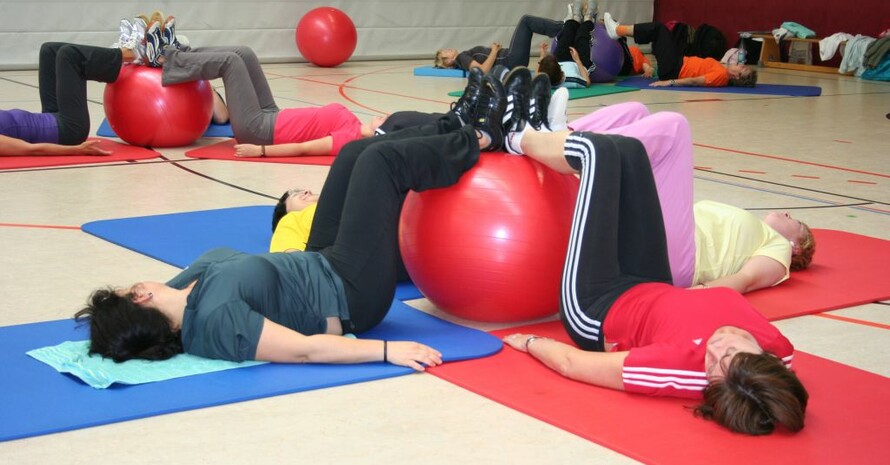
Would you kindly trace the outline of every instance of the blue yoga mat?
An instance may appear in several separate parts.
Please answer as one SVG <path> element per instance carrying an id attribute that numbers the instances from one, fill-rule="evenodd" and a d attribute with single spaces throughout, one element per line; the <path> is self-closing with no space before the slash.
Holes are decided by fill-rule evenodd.
<path id="1" fill-rule="evenodd" d="M 220 125 L 211 123 L 201 137 L 226 137 L 233 138 L 233 134 L 232 129 L 230 124 L 224 124 Z M 118 137 L 106 119 L 104 118 L 96 132 L 97 136 L 106 137 Z"/>
<path id="2" fill-rule="evenodd" d="M 444 77 L 448 77 L 467 78 L 467 72 L 461 69 L 451 68 L 436 68 L 431 65 L 425 65 L 425 66 L 414 67 L 414 75 L 417 76 Z"/>
<path id="3" fill-rule="evenodd" d="M 273 206 L 251 206 L 117 219 L 95 221 L 83 225 L 82 230 L 97 237 L 180 268 L 184 268 L 206 251 L 218 247 L 228 247 L 247 253 L 267 253 L 271 235 L 271 218 Z M 396 295 L 397 300 L 408 300 L 423 297 L 420 292 L 410 281 L 397 284 Z"/>
<path id="4" fill-rule="evenodd" d="M 766 84 L 758 84 L 754 87 L 749 88 L 741 87 L 709 87 L 687 86 L 663 87 L 652 87 L 648 86 L 655 80 L 637 76 L 639 77 L 631 77 L 618 81 L 616 85 L 622 87 L 629 87 L 648 90 L 684 91 L 691 92 L 728 93 L 743 94 L 766 95 L 803 96 L 817 96 L 821 95 L 821 88 L 817 86 L 780 85 Z"/>
<path id="5" fill-rule="evenodd" d="M 58 373 L 52 368 L 26 355 L 26 351 L 71 340 L 82 340 L 88 338 L 86 327 L 76 327 L 73 319 L 0 327 L 0 420 L 0 441 L 17 439 L 170 413 L 316 389 L 405 375 L 414 370 L 380 362 L 351 365 L 266 364 L 145 384 L 127 386 L 117 385 L 101 390 L 92 388 L 76 378 Z M 502 345 L 499 339 L 484 332 L 456 325 L 415 310 L 396 300 L 382 323 L 360 337 L 374 339 L 419 341 L 440 350 L 447 361 L 457 361 L 487 356 L 498 352 Z"/>

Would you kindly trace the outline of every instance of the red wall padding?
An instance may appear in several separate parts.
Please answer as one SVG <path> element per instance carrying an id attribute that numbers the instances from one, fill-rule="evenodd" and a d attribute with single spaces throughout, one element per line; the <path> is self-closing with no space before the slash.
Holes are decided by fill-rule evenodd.
<path id="1" fill-rule="evenodd" d="M 654 17 L 656 21 L 665 22 L 676 20 L 694 26 L 707 23 L 721 30 L 726 35 L 728 46 L 733 46 L 738 38 L 737 31 L 764 30 L 771 30 L 780 26 L 783 21 L 794 21 L 816 32 L 818 37 L 826 37 L 837 32 L 846 32 L 852 34 L 862 34 L 875 37 L 882 31 L 890 27 L 890 0 L 859 0 L 855 1 L 823 0 L 731 0 L 727 1 L 701 0 L 655 0 Z"/>

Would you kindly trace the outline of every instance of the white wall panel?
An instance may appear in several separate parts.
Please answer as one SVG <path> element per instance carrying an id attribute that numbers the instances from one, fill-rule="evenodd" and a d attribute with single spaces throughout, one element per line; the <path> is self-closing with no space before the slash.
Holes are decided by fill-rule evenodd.
<path id="1" fill-rule="evenodd" d="M 0 69 L 35 68 L 39 44 L 48 41 L 62 41 L 107 46 L 116 40 L 118 19 L 157 8 L 177 17 L 177 31 L 188 36 L 193 45 L 216 45 L 243 44 L 254 48 L 263 61 L 272 62 L 304 61 L 297 51 L 294 40 L 295 25 L 304 13 L 318 6 L 333 6 L 346 12 L 356 25 L 359 39 L 353 59 L 386 59 L 431 57 L 436 49 L 443 47 L 467 48 L 497 41 L 507 46 L 513 27 L 523 13 L 562 19 L 565 14 L 567 2 L 508 0 L 350 0 L 309 1 L 305 0 L 131 1 L 96 0 L 0 0 Z M 600 12 L 609 11 L 624 22 L 651 21 L 654 0 L 612 0 L 600 2 Z"/>

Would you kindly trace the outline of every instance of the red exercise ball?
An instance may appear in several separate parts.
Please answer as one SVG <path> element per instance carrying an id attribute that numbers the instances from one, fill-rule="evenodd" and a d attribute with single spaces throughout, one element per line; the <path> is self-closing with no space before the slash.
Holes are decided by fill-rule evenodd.
<path id="1" fill-rule="evenodd" d="M 212 113 L 212 89 L 208 81 L 196 81 L 167 86 L 161 86 L 162 69 L 135 65 L 122 66 L 117 81 L 106 85 L 104 93 L 104 109 L 111 129 L 123 140 L 134 146 L 153 147 L 176 147 L 190 145 L 202 135 L 209 125 Z"/>
<path id="2" fill-rule="evenodd" d="M 560 174 L 527 157 L 493 153 L 482 154 L 476 166 L 463 175 L 457 184 L 448 188 L 409 193 L 404 204 L 400 221 L 400 246 L 406 268 L 418 289 L 436 306 L 458 317 L 484 322 L 513 322 L 548 316 L 558 311 L 560 280 L 567 250 L 570 229 L 579 183 L 575 176 Z"/>
<path id="3" fill-rule="evenodd" d="M 335 67 L 349 59 L 354 51 L 357 43 L 357 35 L 355 27 L 351 19 L 343 11 L 330 7 L 319 7 L 308 12 L 300 19 L 296 28 L 295 39 L 299 52 L 310 62 L 321 67 Z"/>

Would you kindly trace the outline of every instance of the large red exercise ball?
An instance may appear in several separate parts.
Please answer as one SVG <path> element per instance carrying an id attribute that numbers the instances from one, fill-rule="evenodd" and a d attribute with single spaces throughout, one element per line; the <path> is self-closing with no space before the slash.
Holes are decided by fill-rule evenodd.
<path id="1" fill-rule="evenodd" d="M 614 81 L 623 67 L 625 57 L 621 45 L 615 40 L 610 38 L 605 28 L 601 24 L 596 26 L 591 34 L 591 43 L 590 52 L 591 66 L 592 72 L 589 68 L 589 76 L 592 83 L 601 83 Z M 555 53 L 558 41 L 554 38 L 551 48 L 551 52 Z"/>
<path id="2" fill-rule="evenodd" d="M 463 175 L 456 185 L 446 188 L 409 193 L 403 206 L 399 229 L 400 248 L 407 271 L 418 289 L 436 306 L 449 313 L 462 318 L 488 322 L 513 322 L 548 316 L 558 311 L 560 282 L 579 183 L 577 177 L 560 174 L 527 157 L 492 153 L 482 154 L 476 166 Z"/>
<path id="3" fill-rule="evenodd" d="M 117 81 L 106 85 L 104 93 L 104 109 L 111 129 L 123 140 L 132 145 L 147 147 L 177 147 L 190 145 L 202 135 L 209 125 L 212 113 L 212 89 L 208 81 L 196 81 L 167 86 L 161 86 L 161 69 L 135 65 L 122 66 Z"/>
<path id="4" fill-rule="evenodd" d="M 301 55 L 314 64 L 321 67 L 334 67 L 344 62 L 350 58 L 355 49 L 357 41 L 356 29 L 351 19 L 343 11 L 330 7 L 319 7 L 308 12 L 300 19 L 297 25 L 295 35 L 296 44 Z"/>

